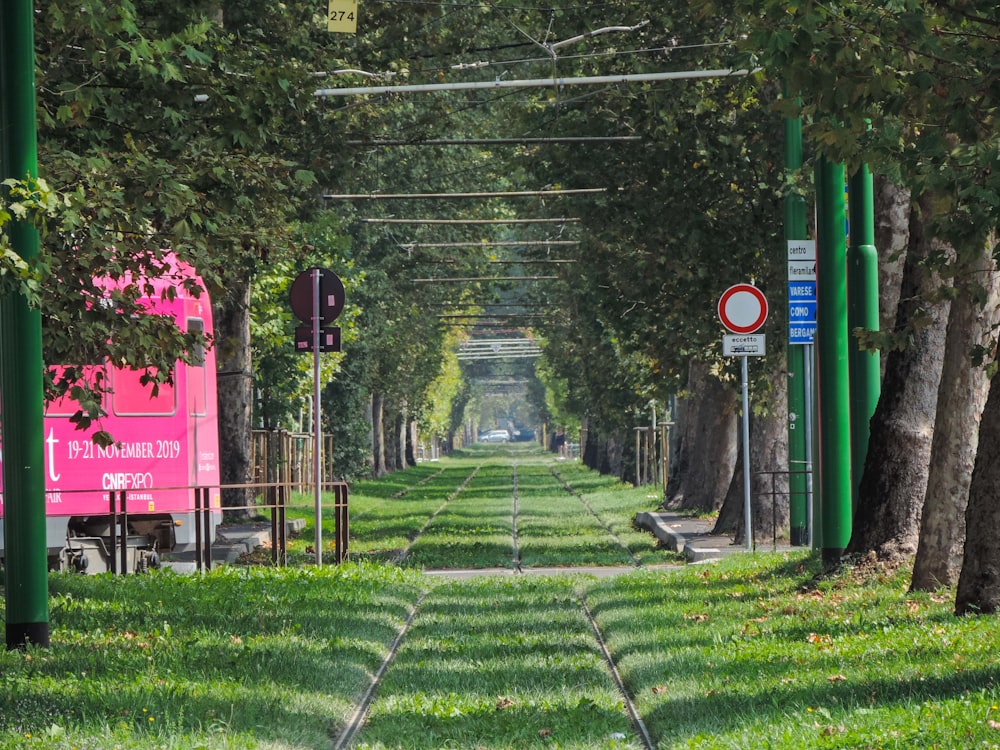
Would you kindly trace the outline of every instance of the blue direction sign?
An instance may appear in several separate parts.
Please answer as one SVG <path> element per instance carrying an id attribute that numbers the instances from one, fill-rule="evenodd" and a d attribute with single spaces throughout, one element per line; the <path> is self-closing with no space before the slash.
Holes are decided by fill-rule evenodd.
<path id="1" fill-rule="evenodd" d="M 811 322 L 815 323 L 816 319 L 817 302 L 815 300 L 803 301 L 798 301 L 790 300 L 789 305 L 789 323 L 806 322 Z"/>
<path id="2" fill-rule="evenodd" d="M 813 344 L 816 330 L 817 295 L 815 242 L 811 240 L 791 240 L 787 242 L 789 344 Z"/>
<path id="3" fill-rule="evenodd" d="M 789 322 L 789 344 L 806 344 L 810 345 L 814 343 L 817 325 L 815 321 L 809 322 Z"/>
<path id="4" fill-rule="evenodd" d="M 790 305 L 802 301 L 815 301 L 817 293 L 817 284 L 814 279 L 809 281 L 790 281 L 788 289 L 788 297 Z"/>

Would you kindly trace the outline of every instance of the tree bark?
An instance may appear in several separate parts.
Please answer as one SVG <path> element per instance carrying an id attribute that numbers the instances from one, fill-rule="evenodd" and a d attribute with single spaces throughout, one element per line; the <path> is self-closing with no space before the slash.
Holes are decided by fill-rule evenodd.
<path id="1" fill-rule="evenodd" d="M 766 414 L 757 416 L 751 408 L 751 432 L 750 451 L 751 473 L 751 520 L 755 541 L 766 542 L 786 535 L 790 518 L 788 470 L 787 409 L 787 371 L 782 367 L 774 370 L 769 376 Z M 732 481 L 713 532 L 717 534 L 734 534 L 736 543 L 745 542 L 745 498 L 743 490 L 743 452 L 741 447 L 734 469 Z M 750 393 L 752 406 L 754 394 Z"/>
<path id="2" fill-rule="evenodd" d="M 978 444 L 980 420 L 989 389 L 989 381 L 984 367 L 972 364 L 971 354 L 975 347 L 988 345 L 997 316 L 998 295 L 990 242 L 980 255 L 957 268 L 956 279 L 962 288 L 952 301 L 931 453 L 930 470 L 911 585 L 913 590 L 933 590 L 940 587 L 950 587 L 957 581 L 965 538 L 965 513 Z M 985 307 L 978 301 L 982 297 L 975 292 L 984 287 L 988 291 Z"/>
<path id="3" fill-rule="evenodd" d="M 624 467 L 624 454 L 626 442 L 623 431 L 616 430 L 611 432 L 606 443 L 605 452 L 605 460 L 606 474 L 623 479 Z"/>
<path id="4" fill-rule="evenodd" d="M 586 438 L 584 442 L 584 447 L 582 451 L 582 460 L 584 465 L 588 468 L 595 470 L 599 470 L 600 460 L 600 454 L 599 450 L 600 440 L 597 430 L 594 427 L 594 423 L 593 419 L 584 419 L 586 426 L 585 430 Z"/>
<path id="5" fill-rule="evenodd" d="M 408 425 L 407 434 L 405 459 L 407 466 L 417 466 L 417 450 L 420 438 L 418 429 L 418 425 L 416 421 L 411 419 Z"/>
<path id="6" fill-rule="evenodd" d="M 738 400 L 734 392 L 710 373 L 708 365 L 698 360 L 692 360 L 689 365 L 688 382 L 684 396 L 678 399 L 678 423 L 674 428 L 680 433 L 677 455 L 671 462 L 671 475 L 665 505 L 670 508 L 687 509 L 710 512 L 721 507 L 732 479 L 737 455 L 738 431 L 737 409 Z"/>
<path id="7" fill-rule="evenodd" d="M 923 222 L 929 215 L 929 199 L 923 196 L 910 215 L 910 234 L 896 327 L 911 326 L 913 331 L 910 343 L 905 349 L 889 352 L 881 396 L 871 422 L 869 450 L 860 484 L 852 538 L 846 550 L 851 553 L 874 552 L 884 558 L 913 555 L 916 550 L 921 509 L 926 492 L 938 389 L 943 361 L 949 303 L 945 301 L 930 304 L 924 301 L 944 284 L 940 278 L 922 266 L 932 251 L 931 241 L 925 235 Z"/>
<path id="8" fill-rule="evenodd" d="M 214 318 L 217 355 L 218 383 L 218 416 L 220 443 L 220 480 L 223 485 L 245 485 L 253 482 L 252 451 L 252 426 L 251 422 L 253 385 L 250 339 L 250 281 L 248 277 L 231 280 L 228 297 L 214 307 Z M 221 490 L 223 507 L 246 509 L 253 503 L 253 493 L 249 488 L 232 488 Z"/>
<path id="9" fill-rule="evenodd" d="M 958 582 L 956 601 L 956 614 L 995 613 L 1000 607 L 1000 546 L 997 541 L 1000 530 L 1000 369 L 992 377 L 987 401 L 980 426 L 979 447 L 971 480 L 966 517 L 967 532 L 962 567 Z"/>
<path id="10" fill-rule="evenodd" d="M 404 400 L 400 406 L 396 419 L 396 423 L 395 438 L 396 448 L 393 465 L 395 470 L 401 470 L 406 468 L 406 457 L 408 414 L 407 404 Z"/>
<path id="11" fill-rule="evenodd" d="M 377 392 L 372 394 L 372 432 L 373 476 L 377 478 L 385 475 L 387 471 L 384 419 L 384 397 L 382 393 Z"/>
<path id="12" fill-rule="evenodd" d="M 909 240 L 910 194 L 907 189 L 891 182 L 883 176 L 875 175 L 874 182 L 875 245 L 878 250 L 878 264 L 880 319 L 880 330 L 894 330 L 899 300 L 905 254 Z M 883 374 L 888 359 L 883 357 L 881 362 Z"/>

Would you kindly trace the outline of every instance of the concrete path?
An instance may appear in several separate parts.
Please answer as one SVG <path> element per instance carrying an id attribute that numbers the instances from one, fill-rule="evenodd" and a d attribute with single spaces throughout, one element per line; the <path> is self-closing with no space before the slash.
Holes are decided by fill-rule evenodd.
<path id="1" fill-rule="evenodd" d="M 670 548 L 683 555 L 688 562 L 702 562 L 719 559 L 725 555 L 749 551 L 745 545 L 734 545 L 732 537 L 725 535 L 712 535 L 715 519 L 704 519 L 667 511 L 637 513 L 636 523 L 639 527 L 647 529 Z M 779 540 L 777 544 L 757 543 L 755 551 L 763 552 L 772 551 L 789 551 L 793 549 L 786 541 Z"/>

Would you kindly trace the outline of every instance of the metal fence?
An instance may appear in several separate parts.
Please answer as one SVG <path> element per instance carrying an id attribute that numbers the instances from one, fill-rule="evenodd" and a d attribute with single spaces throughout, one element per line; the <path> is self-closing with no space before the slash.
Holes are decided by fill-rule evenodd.
<path id="1" fill-rule="evenodd" d="M 212 487 L 196 487 L 184 488 L 193 494 L 194 546 L 194 559 L 196 571 L 210 570 L 213 563 L 212 548 L 218 521 L 223 511 L 255 516 L 266 515 L 270 525 L 271 543 L 270 554 L 272 565 L 283 566 L 287 564 L 288 525 L 286 512 L 293 489 L 291 484 L 274 482 Z M 142 515 L 131 510 L 128 490 L 114 490 L 109 492 L 109 506 L 108 523 L 110 530 L 107 553 L 111 573 L 124 574 L 135 567 L 129 559 L 130 548 L 127 543 L 130 517 L 136 518 Z M 340 564 L 347 559 L 349 539 L 349 488 L 344 482 L 330 482 L 323 485 L 323 491 L 333 494 L 334 538 L 333 563 Z M 252 506 L 223 508 L 211 501 L 213 490 L 240 489 L 249 490 L 257 499 Z"/>

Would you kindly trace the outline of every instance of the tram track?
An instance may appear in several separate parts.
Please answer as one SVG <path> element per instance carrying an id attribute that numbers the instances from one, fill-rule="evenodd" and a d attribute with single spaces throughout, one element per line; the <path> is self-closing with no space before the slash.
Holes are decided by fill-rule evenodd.
<path id="1" fill-rule="evenodd" d="M 576 491 L 571 485 L 562 478 L 554 467 L 550 467 L 550 472 L 569 494 L 573 495 L 606 532 L 611 539 L 623 549 L 632 561 L 633 565 L 637 568 L 642 568 L 642 563 L 629 546 L 622 541 L 621 539 L 597 512 L 592 507 L 581 494 Z"/>
<path id="2" fill-rule="evenodd" d="M 454 491 L 450 493 L 441 505 L 428 517 L 426 521 L 420 529 L 409 541 L 406 547 L 402 550 L 390 560 L 390 564 L 397 565 L 401 564 L 409 555 L 414 545 L 432 524 L 436 518 L 448 505 L 451 502 L 461 494 L 482 468 L 482 463 L 474 468 L 471 472 Z"/>
<path id="3" fill-rule="evenodd" d="M 440 475 L 445 471 L 444 466 L 434 473 L 422 478 L 414 484 L 399 491 L 390 496 L 391 499 L 400 499 L 413 490 L 426 484 Z"/>
<path id="4" fill-rule="evenodd" d="M 428 483 L 439 476 L 445 471 L 444 466 L 432 474 L 423 477 L 413 484 L 387 497 L 377 500 L 366 510 L 360 513 L 352 514 L 351 520 L 355 522 L 366 518 L 370 516 L 377 510 L 381 508 L 387 503 L 394 500 L 398 500 L 404 497 L 409 493 Z"/>
<path id="5" fill-rule="evenodd" d="M 394 663 L 423 608 L 424 602 L 434 590 L 428 589 L 419 596 L 396 635 L 380 665 L 372 675 L 371 680 L 348 719 L 333 742 L 333 750 L 349 750 L 364 728 L 384 680 Z M 635 704 L 633 696 L 628 689 L 599 625 L 586 600 L 586 592 L 578 590 L 575 597 L 602 659 L 605 669 L 622 701 L 623 709 L 643 750 L 655 750 L 656 746 Z"/>
<path id="6" fill-rule="evenodd" d="M 421 614 L 430 604 L 437 586 L 432 586 L 420 594 L 394 638 L 378 669 L 372 675 L 370 683 L 331 746 L 336 750 L 348 750 L 358 739 L 369 719 L 373 706 L 386 686 L 386 676 L 393 672 L 393 665 L 401 660 L 400 653 L 404 653 L 411 633 L 416 637 L 414 626 Z M 622 708 L 628 719 L 633 737 L 628 746 L 654 750 L 655 744 L 638 710 L 599 625 L 587 602 L 587 591 L 581 584 L 566 602 L 575 600 L 582 616 L 580 634 L 588 631 L 615 691 L 620 695 Z M 512 561 L 514 574 L 523 581 L 521 565 L 518 522 L 520 511 L 520 474 L 518 464 L 511 462 L 511 519 Z M 407 558 L 411 549 L 452 502 L 461 495 L 482 469 L 480 464 L 474 468 L 429 517 L 404 550 L 399 553 L 393 563 L 398 564 Z M 636 567 L 640 567 L 641 563 L 581 494 L 559 475 L 555 469 L 550 468 L 551 474 L 567 492 L 571 493 L 614 541 L 626 551 Z M 393 696 L 384 696 L 389 701 Z"/>
<path id="7" fill-rule="evenodd" d="M 633 727 L 646 750 L 655 750 L 656 745 L 652 739 L 645 724 L 634 703 L 633 697 L 627 688 L 598 624 L 586 601 L 585 595 L 579 594 L 579 600 L 580 604 L 604 659 L 606 666 L 611 677 L 622 697 L 625 708 Z"/>
<path id="8" fill-rule="evenodd" d="M 518 532 L 519 497 L 518 482 L 518 467 L 515 461 L 512 466 L 512 546 L 513 550 L 512 563 L 514 571 L 518 573 L 522 572 L 519 545 Z"/>
<path id="9" fill-rule="evenodd" d="M 388 671 L 420 610 L 421 605 L 430 591 L 424 591 L 417 600 L 404 623 L 390 647 L 386 656 L 379 667 L 373 675 L 369 685 L 351 716 L 340 733 L 334 741 L 333 750 L 345 750 L 351 746 L 358 733 L 363 727 L 384 675 Z"/>

